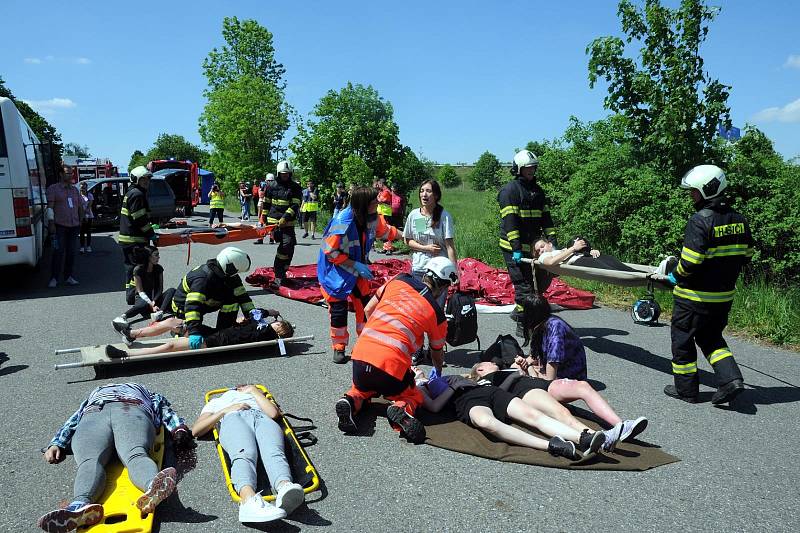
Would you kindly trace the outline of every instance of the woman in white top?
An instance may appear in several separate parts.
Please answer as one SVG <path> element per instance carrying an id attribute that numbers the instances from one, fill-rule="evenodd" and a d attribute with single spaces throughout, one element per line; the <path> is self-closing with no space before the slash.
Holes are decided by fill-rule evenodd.
<path id="1" fill-rule="evenodd" d="M 405 243 L 412 251 L 412 261 L 411 272 L 414 277 L 421 280 L 425 272 L 425 266 L 429 259 L 436 257 L 446 257 L 457 266 L 457 256 L 454 241 L 454 226 L 452 217 L 440 204 L 442 194 L 440 186 L 436 180 L 428 179 L 421 184 L 419 191 L 420 207 L 410 212 L 407 218 L 403 235 Z M 443 310 L 447 291 L 443 291 L 438 300 Z"/>
<path id="2" fill-rule="evenodd" d="M 290 469 L 285 453 L 283 429 L 276 420 L 280 418 L 280 411 L 255 385 L 240 385 L 209 401 L 202 410 L 200 416 L 192 427 L 192 433 L 196 437 L 206 434 L 218 423 L 220 443 L 231 459 L 230 474 L 233 485 L 240 497 L 239 520 L 243 522 L 265 522 L 284 518 L 304 502 L 304 491 L 302 486 L 292 481 Z M 272 488 L 276 491 L 275 506 L 267 504 L 255 490 L 257 481 L 256 465 L 260 456 Z"/>

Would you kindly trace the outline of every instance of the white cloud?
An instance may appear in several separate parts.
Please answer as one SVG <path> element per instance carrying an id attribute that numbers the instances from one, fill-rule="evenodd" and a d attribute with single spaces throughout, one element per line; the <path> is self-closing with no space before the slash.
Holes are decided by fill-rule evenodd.
<path id="1" fill-rule="evenodd" d="M 50 113 L 61 110 L 70 109 L 77 107 L 77 104 L 69 98 L 63 98 L 56 97 L 45 100 L 22 100 L 38 112 L 43 113 Z"/>
<path id="2" fill-rule="evenodd" d="M 800 69 L 800 55 L 791 54 L 787 59 L 784 65 L 785 68 L 795 68 Z"/>
<path id="3" fill-rule="evenodd" d="M 762 110 L 754 115 L 753 120 L 757 122 L 783 122 L 787 123 L 800 122 L 800 97 L 796 100 L 789 103 L 782 107 L 770 107 Z"/>
<path id="4" fill-rule="evenodd" d="M 91 59 L 84 57 L 78 57 L 73 60 L 77 64 L 83 65 L 87 65 L 91 63 Z"/>
<path id="5" fill-rule="evenodd" d="M 26 57 L 25 59 L 24 57 L 24 62 L 28 64 L 41 64 L 42 60 L 40 58 L 32 57 Z"/>

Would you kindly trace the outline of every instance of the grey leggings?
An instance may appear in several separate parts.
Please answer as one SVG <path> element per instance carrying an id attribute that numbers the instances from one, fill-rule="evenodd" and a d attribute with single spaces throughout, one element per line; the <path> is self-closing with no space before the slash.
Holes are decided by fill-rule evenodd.
<path id="1" fill-rule="evenodd" d="M 72 440 L 72 448 L 78 468 L 74 483 L 74 501 L 95 502 L 104 489 L 106 480 L 105 467 L 115 452 L 127 469 L 131 482 L 140 490 L 145 491 L 157 472 L 157 465 L 149 456 L 148 452 L 152 447 L 155 435 L 155 429 L 151 418 L 140 408 L 135 405 L 121 402 L 111 402 L 104 405 L 101 410 L 83 413 Z"/>
<path id="2" fill-rule="evenodd" d="M 257 465 L 259 453 L 273 491 L 283 481 L 291 481 L 290 469 L 285 455 L 283 430 L 276 421 L 270 418 L 259 409 L 250 409 L 238 411 L 225 415 L 220 425 L 220 443 L 231 459 L 231 480 L 238 494 L 245 485 L 256 490 L 257 480 Z"/>

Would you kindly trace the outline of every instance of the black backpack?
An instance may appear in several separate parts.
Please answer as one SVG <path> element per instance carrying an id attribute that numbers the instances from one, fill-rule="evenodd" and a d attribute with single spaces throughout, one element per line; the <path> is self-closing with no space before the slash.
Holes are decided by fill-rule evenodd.
<path id="1" fill-rule="evenodd" d="M 480 362 L 487 362 L 491 361 L 497 363 L 499 366 L 507 368 L 513 364 L 516 356 L 524 356 L 524 352 L 513 335 L 499 335 L 493 343 L 480 355 Z"/>
<path id="2" fill-rule="evenodd" d="M 449 299 L 446 306 L 447 328 L 447 343 L 452 346 L 459 346 L 476 341 L 480 350 L 480 341 L 477 335 L 478 328 L 477 317 L 477 311 L 474 298 L 466 293 L 456 291 Z"/>

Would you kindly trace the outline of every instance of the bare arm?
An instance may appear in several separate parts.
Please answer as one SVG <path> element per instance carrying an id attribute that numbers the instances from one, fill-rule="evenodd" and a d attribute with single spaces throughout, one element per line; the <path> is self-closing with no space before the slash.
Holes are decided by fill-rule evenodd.
<path id="1" fill-rule="evenodd" d="M 275 404 L 266 398 L 263 392 L 254 385 L 250 385 L 240 390 L 250 393 L 256 401 L 261 411 L 271 418 L 276 419 L 280 417 L 280 412 Z"/>
<path id="2" fill-rule="evenodd" d="M 216 412 L 212 413 L 203 413 L 194 423 L 191 430 L 194 437 L 197 438 L 209 432 L 224 416 L 226 414 L 230 412 L 249 409 L 248 404 L 238 403 Z"/>
<path id="3" fill-rule="evenodd" d="M 411 238 L 404 238 L 405 243 L 412 251 L 429 253 L 438 254 L 441 248 L 437 244 L 433 243 L 433 244 L 424 245 L 415 240 Z"/>
<path id="4" fill-rule="evenodd" d="M 540 260 L 543 264 L 548 265 L 560 264 L 571 256 L 576 253 L 577 250 L 583 249 L 586 245 L 585 241 L 578 239 L 573 245 L 568 248 L 566 248 L 553 255 L 549 255 L 544 257 Z"/>
<path id="5" fill-rule="evenodd" d="M 429 396 L 425 387 L 419 387 L 419 389 L 422 393 L 424 398 L 423 407 L 427 410 L 434 413 L 439 412 L 445 407 L 452 397 L 455 392 L 453 388 L 449 387 L 434 399 Z"/>
<path id="6" fill-rule="evenodd" d="M 453 264 L 457 266 L 458 264 L 457 260 L 457 256 L 454 243 L 454 239 L 450 238 L 451 239 L 445 239 L 445 246 L 448 257 Z"/>

